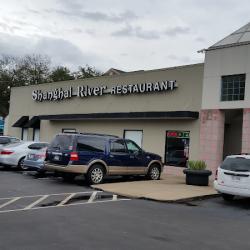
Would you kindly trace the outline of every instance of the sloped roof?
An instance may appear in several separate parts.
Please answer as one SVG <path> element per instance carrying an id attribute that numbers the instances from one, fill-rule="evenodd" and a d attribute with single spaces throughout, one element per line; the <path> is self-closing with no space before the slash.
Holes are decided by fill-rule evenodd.
<path id="1" fill-rule="evenodd" d="M 105 76 L 109 75 L 110 76 L 115 75 L 119 75 L 123 73 L 127 73 L 126 72 L 118 69 L 112 68 L 110 69 L 102 75 L 107 75 Z"/>
<path id="2" fill-rule="evenodd" d="M 210 47 L 207 49 L 210 50 L 219 48 L 228 47 L 237 46 L 250 43 L 250 21 L 249 23 L 245 25 L 231 34 L 227 36 L 221 40 Z"/>

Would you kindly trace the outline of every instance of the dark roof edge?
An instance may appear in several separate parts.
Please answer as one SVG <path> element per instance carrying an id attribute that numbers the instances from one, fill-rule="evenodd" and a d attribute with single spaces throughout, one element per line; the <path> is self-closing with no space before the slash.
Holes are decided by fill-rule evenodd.
<path id="1" fill-rule="evenodd" d="M 224 45 L 214 46 L 212 46 L 205 50 L 205 51 L 209 51 L 219 49 L 234 47 L 236 47 L 250 44 L 250 41 L 248 41 L 244 42 L 236 43 Z"/>
<path id="2" fill-rule="evenodd" d="M 167 112 L 162 111 L 159 111 L 155 112 L 130 112 L 108 113 L 101 113 L 79 114 L 68 114 L 46 115 L 41 115 L 38 117 L 42 120 L 54 120 L 52 121 L 61 120 L 92 120 L 99 119 L 97 120 L 114 119 L 198 119 L 199 117 L 199 112 L 195 111 L 165 111 Z"/>

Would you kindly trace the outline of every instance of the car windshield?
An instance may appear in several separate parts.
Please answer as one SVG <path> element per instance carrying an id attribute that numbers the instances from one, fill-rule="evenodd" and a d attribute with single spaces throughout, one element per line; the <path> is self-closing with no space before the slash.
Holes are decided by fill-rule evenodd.
<path id="1" fill-rule="evenodd" d="M 227 157 L 224 161 L 221 166 L 221 168 L 225 170 L 236 171 L 250 171 L 250 159 L 247 159 L 243 157 L 237 157 L 235 158 Z"/>
<path id="2" fill-rule="evenodd" d="M 133 141 L 127 140 L 126 142 L 128 151 L 131 153 L 133 153 L 142 151 L 142 149 L 135 143 Z"/>
<path id="3" fill-rule="evenodd" d="M 4 145 L 9 143 L 10 141 L 11 140 L 7 137 L 0 137 L 0 144 Z"/>
<path id="4" fill-rule="evenodd" d="M 54 149 L 65 150 L 72 150 L 73 142 L 73 137 L 72 135 L 68 135 L 64 134 L 66 135 L 57 135 L 52 141 L 50 145 L 50 148 Z"/>

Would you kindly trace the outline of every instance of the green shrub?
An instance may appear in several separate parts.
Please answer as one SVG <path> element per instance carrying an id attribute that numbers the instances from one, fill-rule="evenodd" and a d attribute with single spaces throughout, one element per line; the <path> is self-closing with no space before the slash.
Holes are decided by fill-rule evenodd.
<path id="1" fill-rule="evenodd" d="M 199 160 L 195 161 L 193 160 L 189 160 L 188 163 L 188 168 L 192 170 L 202 170 L 206 169 L 206 163 L 203 161 Z"/>

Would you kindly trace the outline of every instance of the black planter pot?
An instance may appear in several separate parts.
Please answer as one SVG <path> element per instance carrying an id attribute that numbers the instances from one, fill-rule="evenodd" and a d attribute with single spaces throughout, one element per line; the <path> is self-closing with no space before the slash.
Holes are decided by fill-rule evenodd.
<path id="1" fill-rule="evenodd" d="M 209 170 L 197 170 L 185 169 L 184 168 L 183 173 L 186 174 L 186 184 L 189 185 L 207 186 L 208 186 L 209 180 L 209 176 L 213 173 Z"/>

